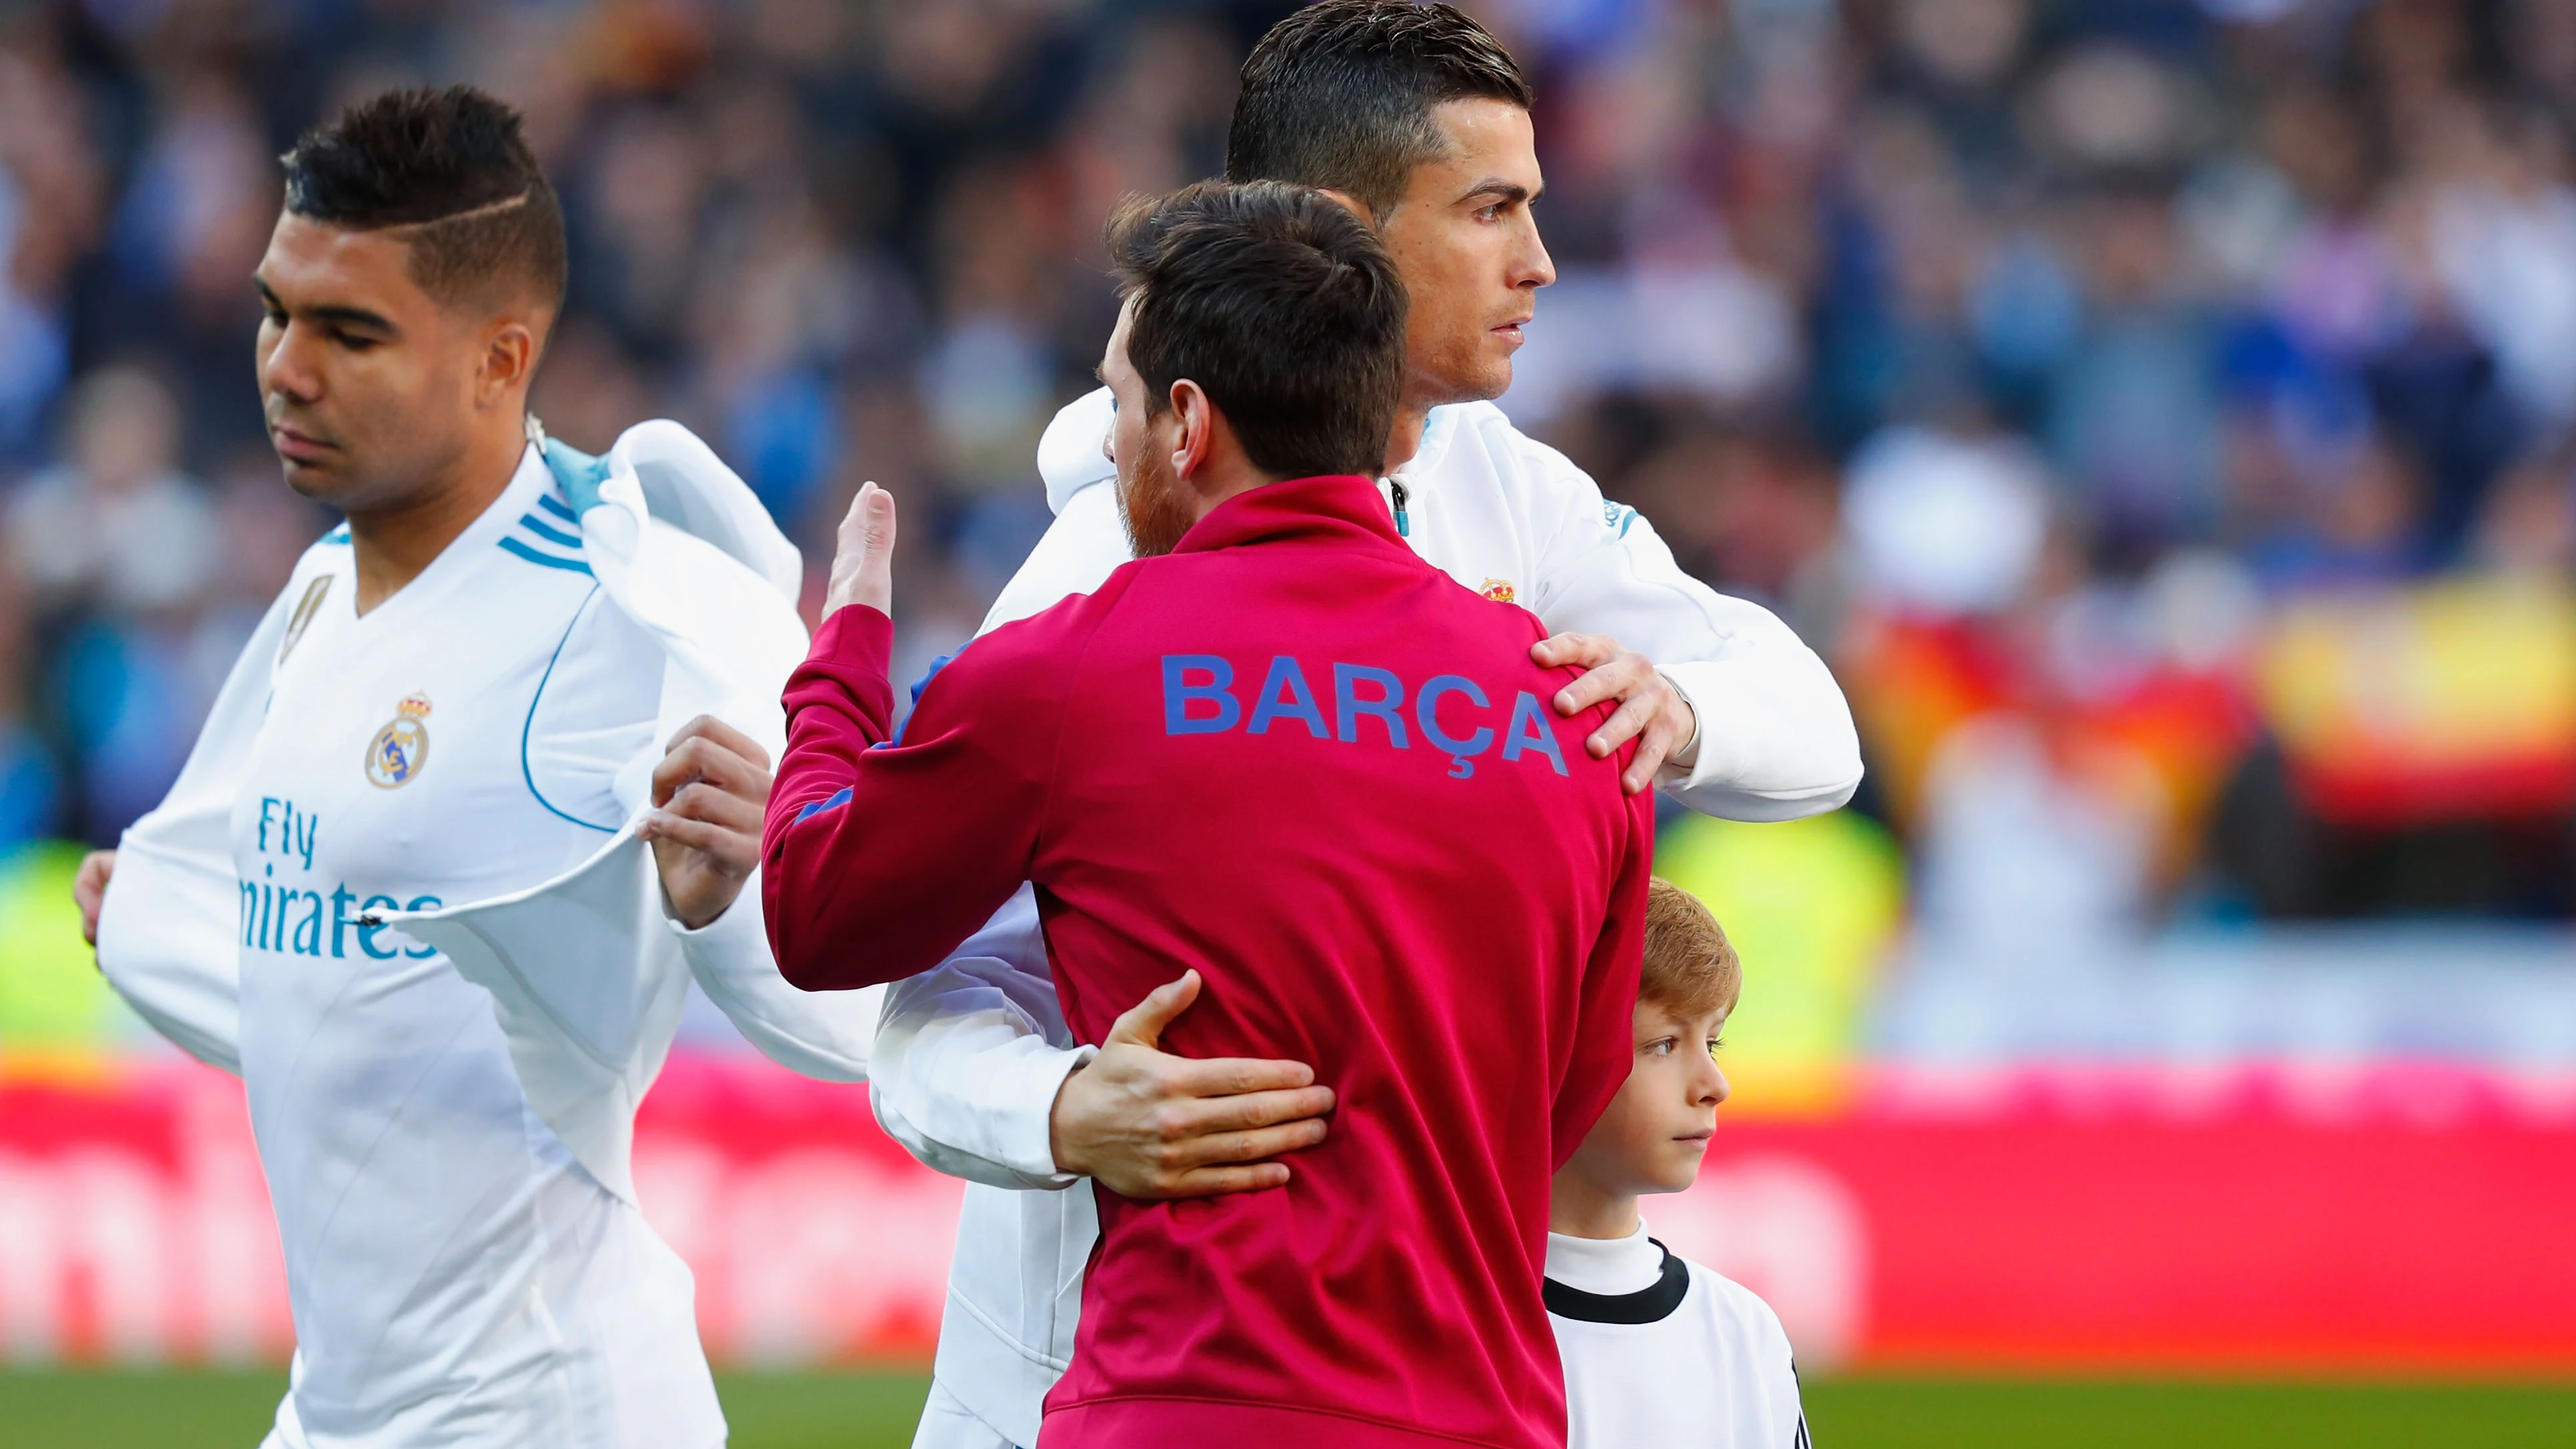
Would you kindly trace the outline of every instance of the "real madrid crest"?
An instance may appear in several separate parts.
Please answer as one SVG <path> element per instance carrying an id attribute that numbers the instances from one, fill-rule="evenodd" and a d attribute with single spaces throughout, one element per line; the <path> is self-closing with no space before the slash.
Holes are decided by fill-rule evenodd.
<path id="1" fill-rule="evenodd" d="M 383 789 L 398 788 L 417 776 L 424 766 L 430 743 L 424 719 L 432 712 L 431 702 L 424 693 L 415 692 L 398 703 L 396 717 L 376 733 L 368 748 L 364 769 L 371 783 Z"/>

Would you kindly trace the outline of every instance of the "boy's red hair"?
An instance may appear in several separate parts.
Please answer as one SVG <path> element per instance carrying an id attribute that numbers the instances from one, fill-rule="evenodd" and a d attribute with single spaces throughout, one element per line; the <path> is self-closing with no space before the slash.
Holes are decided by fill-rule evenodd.
<path id="1" fill-rule="evenodd" d="M 1651 881 L 1646 920 L 1640 999 L 1692 1017 L 1719 1010 L 1732 1011 L 1741 993 L 1741 961 L 1710 909 L 1693 894 L 1658 876 Z"/>

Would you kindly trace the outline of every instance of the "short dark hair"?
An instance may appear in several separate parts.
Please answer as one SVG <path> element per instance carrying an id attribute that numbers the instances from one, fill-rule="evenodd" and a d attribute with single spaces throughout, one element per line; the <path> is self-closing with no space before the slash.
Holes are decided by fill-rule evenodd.
<path id="1" fill-rule="evenodd" d="M 1440 154 L 1445 142 L 1430 113 L 1452 99 L 1490 98 L 1529 110 L 1535 97 L 1519 66 L 1496 38 L 1453 5 L 1408 0 L 1326 0 L 1283 19 L 1261 38 L 1244 64 L 1228 142 L 1226 176 L 1231 181 L 1276 180 L 1341 191 L 1360 201 L 1380 221 L 1403 198 L 1415 166 Z"/>
<path id="2" fill-rule="evenodd" d="M 1211 180 L 1160 198 L 1132 198 L 1111 218 L 1106 239 L 1124 295 L 1133 300 L 1126 355 L 1146 385 L 1148 408 L 1160 415 L 1177 380 L 1194 380 L 1224 415 L 1253 465 L 1277 478 L 1379 473 L 1404 382 L 1407 294 L 1393 262 L 1365 222 L 1315 190 L 1270 182 L 1239 185 Z"/>
<path id="3" fill-rule="evenodd" d="M 521 116 L 503 102 L 473 87 L 392 90 L 351 106 L 331 123 L 306 131 L 280 160 L 285 172 L 285 209 L 291 214 L 354 230 L 405 230 L 413 279 L 443 305 L 493 297 L 495 284 L 514 285 L 553 312 L 563 303 L 567 268 L 564 226 L 558 199 L 522 136 Z"/>

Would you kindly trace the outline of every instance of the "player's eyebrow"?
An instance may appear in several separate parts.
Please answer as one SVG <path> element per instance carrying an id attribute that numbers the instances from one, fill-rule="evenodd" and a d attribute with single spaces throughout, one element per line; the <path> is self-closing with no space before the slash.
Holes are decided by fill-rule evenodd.
<path id="1" fill-rule="evenodd" d="M 1487 177 L 1473 184 L 1461 195 L 1462 202 L 1482 200 L 1485 204 L 1511 205 L 1535 201 L 1540 192 L 1500 177 Z"/>
<path id="2" fill-rule="evenodd" d="M 366 309 L 342 305 L 324 305 L 303 309 L 303 315 L 321 321 L 344 326 L 354 326 L 390 334 L 398 332 L 398 328 L 388 318 Z M 280 312 L 291 311 L 265 281 L 255 276 L 253 281 L 264 303 Z"/>

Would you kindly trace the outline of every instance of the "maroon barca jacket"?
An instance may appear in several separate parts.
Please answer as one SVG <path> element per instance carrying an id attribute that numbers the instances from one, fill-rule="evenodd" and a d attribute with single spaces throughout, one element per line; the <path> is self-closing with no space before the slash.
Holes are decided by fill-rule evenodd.
<path id="1" fill-rule="evenodd" d="M 1533 665 L 1534 616 L 1479 597 L 1423 562 L 1399 540 L 1369 479 L 1324 476 L 1261 486 L 1212 510 L 1169 556 L 1125 565 L 1097 591 L 981 637 L 934 677 L 893 745 L 887 616 L 854 606 L 828 619 L 788 689 L 789 741 L 768 811 L 763 870 L 768 929 L 783 973 L 807 989 L 851 988 L 915 974 L 943 960 L 1025 881 L 1034 882 L 1064 1013 L 1079 1037 L 1097 1043 L 1122 1009 L 1194 966 L 1206 990 L 1162 1039 L 1181 1055 L 1291 1058 L 1311 1063 L 1339 1101 L 1327 1141 L 1293 1157 L 1285 1188 L 1202 1200 L 1138 1203 L 1099 1189 L 1102 1238 L 1086 1284 L 1074 1364 L 1048 1400 L 1047 1447 L 1136 1444 L 1563 1445 L 1566 1417 L 1555 1344 L 1540 1294 L 1550 1180 L 1627 1075 L 1651 846 L 1652 797 L 1622 794 L 1618 760 L 1591 761 L 1581 743 L 1605 712 L 1561 721 L 1547 702 L 1572 673 Z"/>

